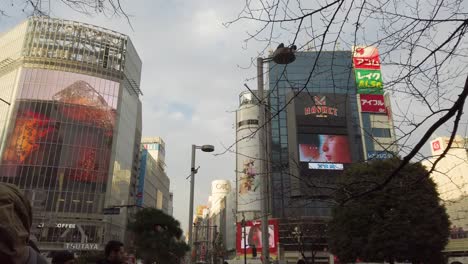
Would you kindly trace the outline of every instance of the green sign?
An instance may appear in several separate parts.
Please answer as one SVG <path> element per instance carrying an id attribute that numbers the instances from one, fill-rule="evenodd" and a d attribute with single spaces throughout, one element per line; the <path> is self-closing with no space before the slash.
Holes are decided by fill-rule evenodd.
<path id="1" fill-rule="evenodd" d="M 383 94 L 383 86 L 381 72 L 380 70 L 355 69 L 355 76 L 357 88 L 357 94 Z"/>

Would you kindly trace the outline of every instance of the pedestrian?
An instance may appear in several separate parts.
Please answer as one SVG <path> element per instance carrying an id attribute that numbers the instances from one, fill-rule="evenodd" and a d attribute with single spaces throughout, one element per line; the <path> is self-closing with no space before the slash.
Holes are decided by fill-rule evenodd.
<path id="1" fill-rule="evenodd" d="M 30 230 L 32 223 L 32 209 L 30 203 L 17 187 L 14 185 L 0 182 L 0 263 L 23 264 L 47 264 L 46 259 L 40 254 L 38 249 L 33 242 L 29 239 L 30 235 Z"/>
<path id="2" fill-rule="evenodd" d="M 73 253 L 69 251 L 57 251 L 53 256 L 52 260 L 52 264 L 74 264 L 74 260 L 75 258 Z"/>
<path id="3" fill-rule="evenodd" d="M 97 264 L 122 264 L 126 263 L 127 259 L 126 254 L 123 243 L 119 241 L 111 240 L 106 244 L 104 252 L 105 254 L 105 259 L 98 261 Z"/>

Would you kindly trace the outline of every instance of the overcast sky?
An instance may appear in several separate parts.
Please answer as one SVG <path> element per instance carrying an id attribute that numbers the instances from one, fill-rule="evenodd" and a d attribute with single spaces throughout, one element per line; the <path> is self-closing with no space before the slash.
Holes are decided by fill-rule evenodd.
<path id="1" fill-rule="evenodd" d="M 141 89 L 144 94 L 141 98 L 143 107 L 143 136 L 160 136 L 166 141 L 166 153 L 167 173 L 171 180 L 171 189 L 174 193 L 174 215 L 186 230 L 188 222 L 189 182 L 186 178 L 190 172 L 191 144 L 213 144 L 219 150 L 233 143 L 235 135 L 233 126 L 235 115 L 231 112 L 237 108 L 238 95 L 243 89 L 244 79 L 253 75 L 255 69 L 243 70 L 236 65 L 247 65 L 257 49 L 254 45 L 244 50 L 242 41 L 245 37 L 245 25 L 226 29 L 221 23 L 236 14 L 234 10 L 241 9 L 241 2 L 208 0 L 186 1 L 131 1 L 132 4 L 125 7 L 132 16 L 131 20 L 133 31 L 124 18 L 108 18 L 101 16 L 88 17 L 59 6 L 52 6 L 51 16 L 94 24 L 121 32 L 130 36 L 143 62 Z M 235 159 L 233 154 L 218 156 L 197 151 L 197 164 L 201 167 L 196 179 L 195 194 L 195 205 L 206 203 L 210 192 L 211 180 L 224 179 L 234 180 Z M 26 14 L 20 11 L 20 7 L 10 7 L 10 1 L 1 1 L 0 9 L 5 9 L 10 17 L 0 17 L 0 32 L 7 30 L 26 18 Z"/>
<path id="2" fill-rule="evenodd" d="M 243 89 L 244 80 L 255 75 L 255 68 L 242 69 L 237 65 L 248 66 L 251 59 L 257 56 L 258 52 L 264 48 L 263 44 L 251 41 L 247 47 L 243 41 L 246 37 L 246 31 L 260 26 L 250 23 L 238 23 L 227 29 L 221 23 L 234 18 L 246 1 L 192 0 L 153 0 L 151 1 L 122 1 L 129 4 L 123 7 L 131 16 L 132 29 L 123 17 L 108 17 L 100 15 L 86 16 L 55 4 L 51 8 L 50 16 L 84 22 L 108 28 L 130 36 L 143 62 L 141 89 L 144 94 L 141 98 L 143 107 L 143 136 L 160 136 L 166 141 L 166 153 L 167 173 L 171 180 L 171 189 L 174 193 L 174 216 L 181 222 L 183 229 L 188 227 L 189 182 L 186 178 L 190 172 L 191 144 L 214 144 L 218 151 L 233 143 L 235 136 L 233 111 L 238 107 L 238 95 Z M 225 179 L 234 180 L 235 158 L 232 153 L 219 156 L 197 151 L 197 164 L 201 167 L 196 179 L 195 194 L 195 205 L 206 204 L 210 191 L 210 182 L 216 179 Z M 17 1 L 1 1 L 0 10 L 5 10 L 8 16 L 0 17 L 0 32 L 7 30 L 26 18 L 21 6 L 10 6 Z M 280 35 L 279 41 L 289 43 L 290 39 L 282 40 Z M 250 87 L 255 87 L 255 81 L 250 81 Z M 462 133 L 466 135 L 466 122 Z"/>

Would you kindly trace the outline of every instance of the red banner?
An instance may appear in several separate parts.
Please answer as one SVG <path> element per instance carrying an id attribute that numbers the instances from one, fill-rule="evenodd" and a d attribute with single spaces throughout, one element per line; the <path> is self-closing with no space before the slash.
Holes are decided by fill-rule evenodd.
<path id="1" fill-rule="evenodd" d="M 371 94 L 360 94 L 360 98 L 361 112 L 380 113 L 387 113 L 384 96 L 383 95 Z"/>
<path id="2" fill-rule="evenodd" d="M 353 60 L 354 68 L 357 69 L 380 69 L 380 61 L 378 49 L 376 47 L 366 46 L 355 46 L 353 52 Z"/>
<path id="3" fill-rule="evenodd" d="M 244 256 L 244 248 L 247 244 L 246 250 L 247 257 L 252 259 L 252 248 L 254 244 L 257 249 L 257 253 L 260 257 L 262 250 L 262 242 L 261 221 L 246 221 L 245 226 L 245 230 L 240 222 L 237 223 L 237 227 L 236 246 L 238 256 Z M 270 258 L 275 259 L 277 258 L 277 245 L 279 240 L 278 225 L 278 221 L 275 219 L 268 220 L 269 226 L 269 246 Z"/>

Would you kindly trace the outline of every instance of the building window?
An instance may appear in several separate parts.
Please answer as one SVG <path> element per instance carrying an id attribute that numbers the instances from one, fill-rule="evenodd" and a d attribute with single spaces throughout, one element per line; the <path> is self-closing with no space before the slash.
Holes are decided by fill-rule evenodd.
<path id="1" fill-rule="evenodd" d="M 386 128 L 372 128 L 372 136 L 375 137 L 389 138 L 391 137 L 391 133 L 390 129 Z"/>
<path id="2" fill-rule="evenodd" d="M 238 122 L 238 127 L 240 127 L 246 125 L 257 125 L 259 124 L 258 120 L 250 119 L 248 120 L 246 120 Z"/>

